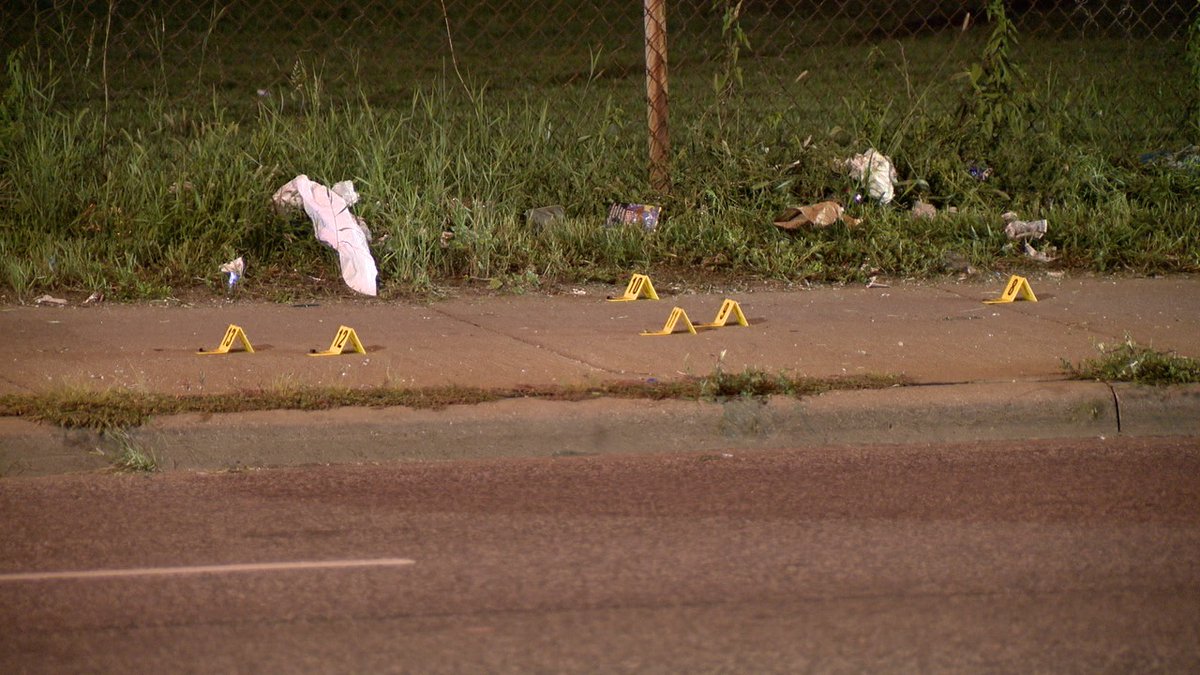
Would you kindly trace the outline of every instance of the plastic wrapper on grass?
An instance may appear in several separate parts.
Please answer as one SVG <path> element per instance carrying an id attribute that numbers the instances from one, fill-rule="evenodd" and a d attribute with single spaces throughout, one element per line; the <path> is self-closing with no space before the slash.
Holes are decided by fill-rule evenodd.
<path id="1" fill-rule="evenodd" d="M 245 271 L 245 263 L 243 257 L 240 256 L 220 266 L 219 272 L 228 275 L 227 280 L 227 284 L 228 290 L 232 292 L 236 287 Z"/>
<path id="2" fill-rule="evenodd" d="M 611 206 L 605 223 L 605 227 L 613 227 L 628 224 L 636 224 L 641 226 L 645 231 L 650 232 L 656 229 L 660 220 L 662 207 L 655 205 L 624 203 L 618 203 Z"/>
<path id="3" fill-rule="evenodd" d="M 550 205 L 531 209 L 526 212 L 526 220 L 532 227 L 539 231 L 551 226 L 564 220 L 566 216 L 564 207 L 560 205 Z"/>

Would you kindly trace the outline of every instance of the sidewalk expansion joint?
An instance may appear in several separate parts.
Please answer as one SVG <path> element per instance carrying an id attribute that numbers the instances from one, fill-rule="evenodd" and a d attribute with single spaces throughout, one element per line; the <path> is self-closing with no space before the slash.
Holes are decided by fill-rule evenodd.
<path id="1" fill-rule="evenodd" d="M 460 317 L 435 307 L 428 308 L 449 319 L 463 323 L 499 336 L 519 342 L 523 344 L 547 351 L 559 357 L 579 364 L 595 370 L 613 375 L 627 376 L 632 375 L 641 375 L 646 373 L 632 373 L 614 370 L 588 361 L 568 353 L 563 352 L 533 340 L 501 331 L 483 324 Z"/>
<path id="2" fill-rule="evenodd" d="M 1018 305 L 1023 303 L 1012 303 L 1009 307 L 1027 317 L 1036 320 L 1044 321 L 1071 329 L 1075 329 L 1102 336 L 1107 339 L 1120 340 L 1127 336 L 1120 336 L 1100 330 L 1086 324 L 1028 312 Z M 937 289 L 960 298 L 969 299 L 974 297 L 955 290 L 941 286 L 936 286 Z"/>
<path id="3" fill-rule="evenodd" d="M 1116 418 L 1117 431 L 1119 434 L 1122 430 L 1121 411 L 1119 396 L 1115 387 L 1110 383 L 1106 383 L 1112 395 L 1113 399 Z"/>

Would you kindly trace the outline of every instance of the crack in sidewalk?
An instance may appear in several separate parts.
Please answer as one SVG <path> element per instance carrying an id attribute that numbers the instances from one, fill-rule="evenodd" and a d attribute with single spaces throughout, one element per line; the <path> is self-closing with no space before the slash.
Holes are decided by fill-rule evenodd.
<path id="1" fill-rule="evenodd" d="M 587 367 L 593 370 L 617 376 L 648 376 L 649 373 L 622 371 L 617 371 L 558 350 L 533 340 L 504 332 L 478 322 L 470 320 L 435 307 L 431 307 L 428 309 L 445 317 L 518 342 L 530 346 L 547 351 L 561 358 Z"/>
<path id="2" fill-rule="evenodd" d="M 1107 339 L 1119 340 L 1124 338 L 1102 330 L 1099 330 L 1089 325 L 1048 316 L 1044 316 L 1027 312 L 1020 307 L 1013 307 L 1014 310 L 1019 312 L 1024 316 L 1037 320 L 1044 321 L 1069 328 L 1083 331 L 1092 334 L 1101 336 Z M 966 299 L 975 299 L 975 296 L 971 296 L 953 289 L 938 285 L 933 288 L 956 297 Z"/>
<path id="3" fill-rule="evenodd" d="M 1116 418 L 1117 432 L 1121 433 L 1122 429 L 1121 408 L 1119 396 L 1115 387 L 1110 383 L 1106 383 L 1112 395 L 1115 411 Z"/>

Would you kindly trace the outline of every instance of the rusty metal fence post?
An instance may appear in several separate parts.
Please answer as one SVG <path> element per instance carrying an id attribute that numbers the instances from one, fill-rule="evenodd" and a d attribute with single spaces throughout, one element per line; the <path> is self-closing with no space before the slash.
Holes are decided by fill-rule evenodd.
<path id="1" fill-rule="evenodd" d="M 666 0 L 644 0 L 646 83 L 648 112 L 650 185 L 653 190 L 661 194 L 670 193 L 668 105 Z"/>

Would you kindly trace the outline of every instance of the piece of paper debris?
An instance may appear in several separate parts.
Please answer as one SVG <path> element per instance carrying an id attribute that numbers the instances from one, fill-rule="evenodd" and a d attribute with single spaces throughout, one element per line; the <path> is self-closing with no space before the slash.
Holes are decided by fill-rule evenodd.
<path id="1" fill-rule="evenodd" d="M 803 227 L 812 227 L 823 228 L 829 226 L 840 220 L 850 227 L 858 225 L 861 221 L 845 213 L 843 208 L 837 201 L 824 201 L 815 204 L 789 208 L 773 221 L 774 226 L 787 230 L 794 230 Z"/>
<path id="2" fill-rule="evenodd" d="M 34 299 L 35 304 L 41 305 L 46 304 L 64 306 L 68 304 L 67 300 L 51 296 L 47 294 L 44 294 Z"/>

